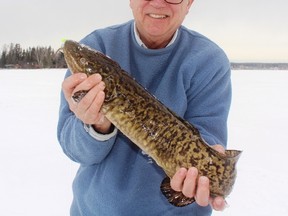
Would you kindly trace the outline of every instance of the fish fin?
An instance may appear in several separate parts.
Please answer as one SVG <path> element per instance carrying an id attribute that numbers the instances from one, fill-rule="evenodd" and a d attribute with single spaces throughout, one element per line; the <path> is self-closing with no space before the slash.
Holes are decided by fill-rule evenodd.
<path id="1" fill-rule="evenodd" d="M 186 197 L 182 192 L 174 191 L 171 187 L 170 183 L 170 179 L 171 178 L 167 177 L 162 181 L 161 187 L 161 191 L 163 194 L 168 200 L 171 204 L 177 207 L 183 207 L 192 203 L 196 200 L 193 198 Z"/>
<path id="2" fill-rule="evenodd" d="M 72 95 L 72 99 L 77 103 L 79 103 L 84 97 L 88 92 L 87 90 L 81 90 L 76 92 Z"/>

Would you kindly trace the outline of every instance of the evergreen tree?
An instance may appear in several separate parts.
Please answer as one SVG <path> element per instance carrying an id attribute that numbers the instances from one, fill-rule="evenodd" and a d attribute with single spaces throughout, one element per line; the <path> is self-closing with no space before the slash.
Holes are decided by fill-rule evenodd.
<path id="1" fill-rule="evenodd" d="M 0 62 L 0 68 L 4 68 L 6 64 L 6 55 L 7 55 L 5 50 L 3 51 L 2 52 Z"/>
<path id="2" fill-rule="evenodd" d="M 5 45 L 1 54 L 0 63 L 0 68 L 3 68 L 9 65 L 16 67 L 23 68 L 62 68 L 67 67 L 63 54 L 55 53 L 51 46 L 47 47 L 41 47 L 39 46 L 26 49 L 22 49 L 20 44 L 15 44 L 11 43 L 9 46 Z"/>

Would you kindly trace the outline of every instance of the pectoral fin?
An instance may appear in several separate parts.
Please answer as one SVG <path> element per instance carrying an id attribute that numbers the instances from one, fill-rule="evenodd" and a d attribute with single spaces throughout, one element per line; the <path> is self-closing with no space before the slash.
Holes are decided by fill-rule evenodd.
<path id="1" fill-rule="evenodd" d="M 84 96 L 89 92 L 85 90 L 81 90 L 76 92 L 72 95 L 72 99 L 77 103 L 79 103 L 84 97 Z"/>
<path id="2" fill-rule="evenodd" d="M 168 200 L 171 204 L 177 207 L 183 207 L 190 204 L 194 202 L 196 200 L 193 198 L 189 198 L 184 195 L 183 194 L 182 192 L 178 192 L 173 190 L 170 185 L 170 179 L 171 178 L 167 177 L 162 181 L 161 188 L 161 190 L 163 194 Z"/>

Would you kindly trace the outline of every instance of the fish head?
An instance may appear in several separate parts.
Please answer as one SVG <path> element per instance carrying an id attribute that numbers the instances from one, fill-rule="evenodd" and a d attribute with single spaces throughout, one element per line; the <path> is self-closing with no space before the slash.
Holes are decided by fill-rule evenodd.
<path id="1" fill-rule="evenodd" d="M 98 51 L 94 50 L 89 47 L 72 40 L 66 40 L 63 47 L 63 51 L 65 60 L 69 68 L 72 73 L 84 73 L 88 76 L 93 74 L 98 73 L 103 77 L 108 77 L 112 71 L 116 71 L 121 69 L 119 65 L 114 61 L 102 53 Z"/>

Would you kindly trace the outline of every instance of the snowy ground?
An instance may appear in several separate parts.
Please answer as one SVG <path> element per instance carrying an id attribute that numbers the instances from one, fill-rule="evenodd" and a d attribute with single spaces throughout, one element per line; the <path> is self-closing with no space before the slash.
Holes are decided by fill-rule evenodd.
<path id="1" fill-rule="evenodd" d="M 0 117 L 1 123 L 0 132 L 0 215 L 11 216 L 62 216 L 69 215 L 69 208 L 72 197 L 71 184 L 78 166 L 65 157 L 56 139 L 56 130 L 60 88 L 65 70 L 0 70 Z M 288 172 L 286 159 L 287 155 L 288 145 L 286 136 L 288 131 L 288 71 L 233 71 L 232 75 L 233 87 L 233 100 L 229 122 L 229 148 L 242 149 L 243 153 L 238 163 L 238 178 L 233 192 L 227 199 L 230 206 L 223 212 L 213 214 L 217 216 L 266 216 L 271 215 L 284 216 L 288 215 Z"/>

